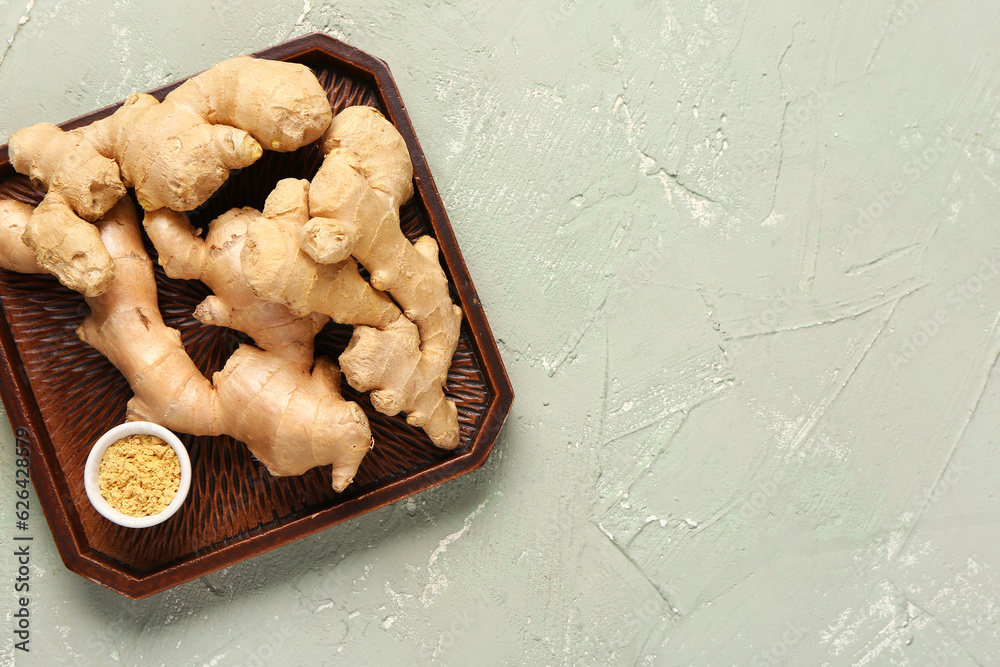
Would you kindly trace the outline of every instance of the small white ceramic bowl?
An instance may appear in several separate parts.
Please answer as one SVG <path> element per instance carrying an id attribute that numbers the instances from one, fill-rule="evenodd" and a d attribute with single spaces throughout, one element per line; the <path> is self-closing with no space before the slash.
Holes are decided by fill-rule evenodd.
<path id="1" fill-rule="evenodd" d="M 187 497 L 190 487 L 192 474 L 190 459 L 186 449 L 174 433 L 155 423 L 140 421 L 123 423 L 113 428 L 104 434 L 93 447 L 86 462 L 84 474 L 85 487 L 89 500 L 98 512 L 107 519 L 121 526 L 133 528 L 144 528 L 162 523 L 176 513 Z M 136 434 L 145 434 L 159 438 L 172 447 L 179 459 L 181 474 L 180 484 L 177 493 L 169 505 L 161 513 L 140 517 L 127 515 L 113 508 L 101 495 L 98 481 L 101 461 L 108 447 L 120 439 Z"/>

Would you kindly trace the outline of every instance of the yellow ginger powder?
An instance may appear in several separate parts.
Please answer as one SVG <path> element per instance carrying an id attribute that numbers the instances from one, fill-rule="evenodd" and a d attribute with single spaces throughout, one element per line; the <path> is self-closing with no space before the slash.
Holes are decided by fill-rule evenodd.
<path id="1" fill-rule="evenodd" d="M 157 437 L 143 434 L 136 434 L 120 439 L 108 447 L 101 461 L 98 482 L 102 496 L 112 507 L 126 515 L 141 517 L 159 513 L 169 505 L 179 489 L 181 472 L 179 460 L 173 449 Z"/>

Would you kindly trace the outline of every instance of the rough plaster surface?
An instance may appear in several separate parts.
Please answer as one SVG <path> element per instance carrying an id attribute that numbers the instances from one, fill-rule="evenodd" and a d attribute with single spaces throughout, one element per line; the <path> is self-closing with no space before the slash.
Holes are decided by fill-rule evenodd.
<path id="1" fill-rule="evenodd" d="M 128 601 L 65 570 L 37 513 L 34 525 L 31 654 L 14 653 L 10 631 L 0 632 L 0 665 L 147 665 L 372 664 L 515 665 L 1000 665 L 1000 501 L 997 497 L 1000 327 L 1000 167 L 1000 4 L 970 0 L 837 0 L 482 3 L 264 0 L 142 4 L 122 1 L 4 0 L 0 8 L 0 138 L 31 122 L 61 120 L 292 36 L 322 30 L 385 59 L 399 84 L 505 359 L 518 398 L 504 432 L 484 470 L 143 602 Z M 13 501 L 9 474 L 0 485 L 0 584 L 11 625 Z M 0 471 L 13 469 L 12 435 L 0 434 Z"/>

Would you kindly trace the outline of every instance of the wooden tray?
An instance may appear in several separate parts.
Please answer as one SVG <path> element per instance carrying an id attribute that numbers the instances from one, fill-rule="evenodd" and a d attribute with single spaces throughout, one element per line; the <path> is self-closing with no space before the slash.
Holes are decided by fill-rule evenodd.
<path id="1" fill-rule="evenodd" d="M 458 404 L 462 443 L 453 453 L 435 449 L 422 431 L 409 427 L 401 417 L 389 418 L 372 410 L 368 397 L 343 386 L 346 399 L 360 403 L 370 420 L 376 446 L 363 462 L 353 484 L 342 494 L 332 492 L 328 470 L 314 470 L 298 478 L 273 478 L 242 444 L 230 438 L 181 436 L 191 455 L 194 477 L 189 498 L 179 513 L 160 526 L 141 530 L 122 528 L 102 518 L 87 502 L 82 474 L 89 449 L 103 431 L 123 421 L 130 390 L 123 377 L 103 356 L 77 339 L 74 329 L 89 311 L 80 295 L 61 286 L 53 277 L 15 274 L 0 269 L 0 304 L 6 319 L 0 322 L 0 391 L 16 436 L 30 450 L 32 478 L 40 503 L 67 568 L 130 598 L 141 598 L 191 580 L 442 483 L 482 466 L 491 450 L 513 401 L 512 389 L 456 240 L 398 91 L 384 62 L 325 35 L 311 34 L 254 54 L 259 57 L 298 62 L 311 67 L 327 90 L 335 112 L 354 104 L 374 105 L 393 122 L 407 142 L 413 162 L 415 197 L 401 209 L 402 228 L 411 240 L 428 232 L 438 239 L 455 301 L 465 313 L 460 343 L 449 374 L 447 392 Z M 202 325 L 192 318 L 193 309 L 209 292 L 201 283 L 169 280 L 157 266 L 161 310 L 167 324 L 180 330 L 188 352 L 207 376 L 221 368 L 232 351 L 247 338 L 235 331 Z M 287 154 L 268 152 L 254 165 L 235 174 L 191 219 L 203 229 L 212 218 L 235 206 L 261 207 L 276 182 L 284 177 L 312 178 L 322 159 L 315 145 Z M 43 194 L 11 169 L 5 145 L 0 150 L 0 196 L 37 204 Z M 330 325 L 317 338 L 317 352 L 337 359 L 351 336 L 351 327 Z M 62 124 L 67 129 L 82 126 L 114 112 L 119 103 Z M 181 81 L 150 92 L 161 98 Z"/>

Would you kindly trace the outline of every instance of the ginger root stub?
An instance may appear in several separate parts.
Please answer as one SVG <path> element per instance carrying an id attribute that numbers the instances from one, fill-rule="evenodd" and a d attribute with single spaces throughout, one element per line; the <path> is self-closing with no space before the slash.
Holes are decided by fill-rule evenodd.
<path id="1" fill-rule="evenodd" d="M 305 65 L 240 56 L 222 62 L 181 84 L 161 101 L 147 94 L 132 94 L 114 114 L 67 133 L 51 123 L 41 123 L 16 131 L 8 140 L 11 165 L 48 193 L 28 224 L 26 239 L 40 264 L 68 287 L 93 298 L 109 289 L 115 266 L 90 223 L 100 220 L 126 194 L 126 187 L 134 188 L 139 203 L 146 211 L 164 207 L 177 211 L 193 210 L 205 202 L 228 178 L 231 170 L 247 167 L 261 157 L 264 149 L 285 152 L 295 150 L 318 139 L 330 124 L 333 115 L 325 91 L 313 73 Z"/>
<path id="2" fill-rule="evenodd" d="M 99 351 L 123 374 L 134 393 L 127 405 L 127 419 L 152 421 L 170 429 L 198 436 L 229 435 L 244 443 L 274 476 L 299 475 L 315 467 L 328 468 L 331 487 L 339 493 L 349 485 L 374 442 L 366 413 L 340 393 L 341 372 L 355 390 L 369 393 L 373 408 L 388 416 L 404 413 L 409 424 L 423 429 L 436 447 L 453 450 L 461 440 L 457 406 L 446 392 L 448 373 L 459 341 L 463 312 L 455 303 L 436 240 L 428 235 L 411 242 L 401 231 L 399 207 L 414 195 L 414 178 L 407 142 L 391 122 L 372 107 L 347 107 L 334 117 L 325 88 L 306 66 L 237 56 L 185 81 L 162 100 L 135 93 L 112 115 L 70 132 L 44 122 L 14 133 L 9 145 L 12 166 L 48 193 L 38 206 L 0 201 L 0 268 L 29 273 L 49 273 L 83 295 L 91 313 L 76 330 L 81 340 Z M 209 379 L 192 360 L 179 333 L 163 321 L 152 263 L 144 248 L 143 228 L 157 250 L 158 259 L 169 278 L 202 281 L 212 292 L 192 313 L 202 324 L 233 328 L 249 337 Z M 324 158 L 314 178 L 279 180 L 262 210 L 233 208 L 211 222 L 204 236 L 183 213 L 202 206 L 234 170 L 251 165 L 267 150 L 291 151 L 315 141 Z M 356 328 L 338 363 L 316 354 L 315 337 L 330 319 Z M 130 501 L 118 509 L 126 513 L 146 511 L 141 488 L 115 477 L 104 485 L 109 500 Z M 146 213 L 141 229 L 127 187 Z"/>
<path id="3" fill-rule="evenodd" d="M 102 496 L 114 509 L 129 516 L 140 517 L 155 515 L 166 509 L 177 493 L 181 478 L 180 462 L 172 447 L 157 437 L 145 434 L 135 434 L 115 441 L 105 452 L 100 465 L 98 483 Z"/>

